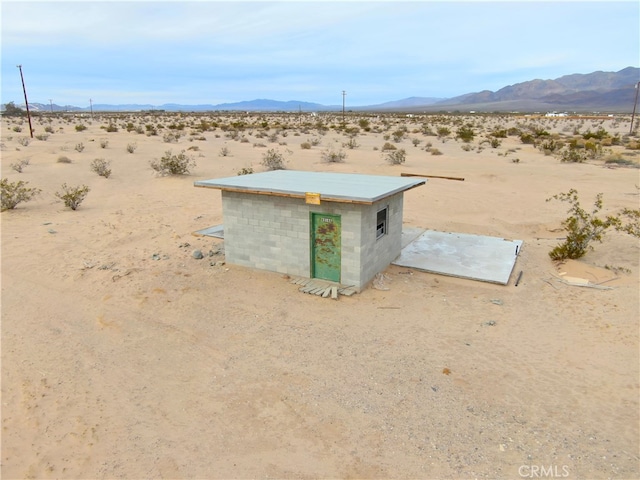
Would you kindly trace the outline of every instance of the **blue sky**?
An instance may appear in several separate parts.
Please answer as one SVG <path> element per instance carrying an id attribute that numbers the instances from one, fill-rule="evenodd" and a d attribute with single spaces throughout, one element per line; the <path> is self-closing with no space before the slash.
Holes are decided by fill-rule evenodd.
<path id="1" fill-rule="evenodd" d="M 1 0 L 1 103 L 24 101 L 18 65 L 22 65 L 29 101 L 85 107 L 92 104 L 215 104 L 260 98 L 316 102 L 329 105 L 342 105 L 342 90 L 346 91 L 346 105 L 370 105 L 414 96 L 448 98 L 471 92 L 493 90 L 531 79 L 553 79 L 567 74 L 617 70 L 640 64 L 640 5 L 636 0 L 602 2 L 590 1 L 408 1 L 295 2 L 145 1 L 46 1 L 38 2 Z"/>

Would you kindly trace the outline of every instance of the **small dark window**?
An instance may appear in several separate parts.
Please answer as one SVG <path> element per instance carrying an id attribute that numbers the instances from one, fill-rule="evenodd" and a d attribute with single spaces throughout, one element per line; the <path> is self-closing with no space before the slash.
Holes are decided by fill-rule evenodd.
<path id="1" fill-rule="evenodd" d="M 378 239 L 387 234 L 388 212 L 388 207 L 385 207 L 377 212 L 376 227 L 376 238 Z"/>

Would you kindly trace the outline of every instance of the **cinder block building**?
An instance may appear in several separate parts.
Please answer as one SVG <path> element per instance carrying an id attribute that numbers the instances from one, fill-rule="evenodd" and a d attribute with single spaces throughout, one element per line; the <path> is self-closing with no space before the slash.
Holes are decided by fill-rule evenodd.
<path id="1" fill-rule="evenodd" d="M 400 254 L 401 244 L 404 192 L 425 183 L 424 179 L 385 176 L 277 170 L 268 172 L 194 182 L 196 187 L 221 189 L 226 262 L 291 275 L 328 280 L 360 290 L 382 271 Z"/>

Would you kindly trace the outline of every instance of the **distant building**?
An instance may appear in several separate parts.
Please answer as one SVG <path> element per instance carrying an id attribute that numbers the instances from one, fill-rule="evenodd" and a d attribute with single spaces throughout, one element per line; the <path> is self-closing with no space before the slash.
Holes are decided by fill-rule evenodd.
<path id="1" fill-rule="evenodd" d="M 362 289 L 400 254 L 403 211 L 403 192 L 426 183 L 423 179 L 400 177 L 279 170 L 254 174 L 195 182 L 195 186 L 221 190 L 226 262 L 291 275 L 323 279 Z"/>

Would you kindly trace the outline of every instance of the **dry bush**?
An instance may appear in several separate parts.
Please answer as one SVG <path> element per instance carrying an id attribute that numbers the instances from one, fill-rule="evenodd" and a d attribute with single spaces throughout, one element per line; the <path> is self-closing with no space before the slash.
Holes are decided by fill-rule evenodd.
<path id="1" fill-rule="evenodd" d="M 602 242 L 603 237 L 608 229 L 612 228 L 617 231 L 623 232 L 640 239 L 640 210 L 623 209 L 618 215 L 608 215 L 603 218 L 598 216 L 603 207 L 602 193 L 597 194 L 592 211 L 588 212 L 581 207 L 579 200 L 578 192 L 572 188 L 568 192 L 557 194 L 547 199 L 547 202 L 554 200 L 568 203 L 570 207 L 568 211 L 569 216 L 561 223 L 567 232 L 566 240 L 549 251 L 549 256 L 554 260 L 577 259 L 583 257 L 588 251 L 593 249 L 592 242 Z"/>
<path id="2" fill-rule="evenodd" d="M 321 158 L 323 162 L 328 163 L 343 163 L 347 157 L 346 153 L 340 150 L 336 152 L 332 149 L 325 149 L 321 154 Z"/>
<path id="3" fill-rule="evenodd" d="M 88 186 L 84 185 L 72 187 L 69 186 L 64 182 L 61 187 L 61 192 L 55 192 L 55 196 L 64 202 L 65 206 L 70 208 L 75 211 L 86 197 L 90 190 Z"/>
<path id="4" fill-rule="evenodd" d="M 282 170 L 286 169 L 284 156 L 279 152 L 274 149 L 270 149 L 263 154 L 263 158 L 261 164 L 268 170 Z"/>
<path id="5" fill-rule="evenodd" d="M 403 149 L 398 149 L 396 150 L 390 151 L 387 153 L 385 158 L 388 163 L 392 165 L 399 165 L 403 164 L 406 160 L 406 151 Z"/>
<path id="6" fill-rule="evenodd" d="M 22 173 L 24 167 L 30 164 L 28 159 L 23 159 L 15 163 L 10 164 L 10 168 L 19 173 Z"/>
<path id="7" fill-rule="evenodd" d="M 191 168 L 195 167 L 196 163 L 193 158 L 186 154 L 184 150 L 177 154 L 173 154 L 171 150 L 168 150 L 163 157 L 158 160 L 152 160 L 150 163 L 151 168 L 162 176 L 171 175 L 181 175 L 190 173 Z"/>
<path id="8" fill-rule="evenodd" d="M 62 155 L 58 157 L 57 162 L 58 163 L 63 163 L 68 164 L 72 163 L 72 161 L 69 157 Z"/>
<path id="9" fill-rule="evenodd" d="M 36 188 L 26 186 L 28 182 L 21 181 L 13 182 L 9 182 L 7 178 L 3 178 L 0 182 L 1 211 L 14 209 L 18 204 L 29 201 L 34 197 L 40 194 L 41 190 Z"/>
<path id="10" fill-rule="evenodd" d="M 100 176 L 107 178 L 111 175 L 110 162 L 104 159 L 100 158 L 95 158 L 90 165 L 91 170 L 96 173 Z"/>

